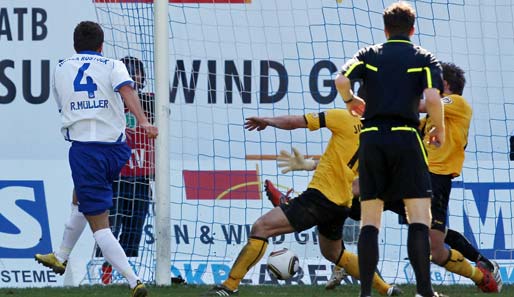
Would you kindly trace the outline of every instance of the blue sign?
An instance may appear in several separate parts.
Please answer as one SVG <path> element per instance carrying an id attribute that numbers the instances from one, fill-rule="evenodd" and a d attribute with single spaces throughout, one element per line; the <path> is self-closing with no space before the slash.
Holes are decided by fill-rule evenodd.
<path id="1" fill-rule="evenodd" d="M 475 237 L 476 233 L 485 231 L 494 235 L 493 245 L 492 248 L 484 249 L 480 249 L 480 252 L 485 256 L 492 259 L 514 259 L 514 250 L 512 246 L 507 247 L 505 240 L 506 236 L 512 236 L 512 234 L 505 234 L 504 221 L 504 215 L 501 208 L 495 211 L 495 224 L 494 229 L 488 230 L 473 230 L 469 215 L 464 208 L 463 212 L 464 236 L 468 239 L 473 246 L 478 247 Z M 514 183 L 503 183 L 499 182 L 493 183 L 454 182 L 453 182 L 452 186 L 454 189 L 461 188 L 471 191 L 477 208 L 480 221 L 483 225 L 486 223 L 488 210 L 489 207 L 495 207 L 494 201 L 490 200 L 492 190 L 514 190 Z M 505 191 L 506 194 L 510 196 L 510 191 Z M 509 209 L 509 214 L 513 213 L 513 211 Z"/>
<path id="2" fill-rule="evenodd" d="M 10 181 L 0 180 L 0 258 L 33 258 L 35 253 L 48 253 L 52 251 L 52 247 L 51 240 L 43 181 Z"/>

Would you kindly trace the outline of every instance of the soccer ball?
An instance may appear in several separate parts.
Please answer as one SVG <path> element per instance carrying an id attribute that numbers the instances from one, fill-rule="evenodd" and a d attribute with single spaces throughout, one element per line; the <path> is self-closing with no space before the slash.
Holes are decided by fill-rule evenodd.
<path id="1" fill-rule="evenodd" d="M 298 272 L 299 268 L 299 260 L 297 256 L 293 251 L 283 248 L 283 249 L 271 252 L 268 257 L 267 262 L 267 269 L 269 274 L 280 280 L 285 280 L 290 278 Z"/>

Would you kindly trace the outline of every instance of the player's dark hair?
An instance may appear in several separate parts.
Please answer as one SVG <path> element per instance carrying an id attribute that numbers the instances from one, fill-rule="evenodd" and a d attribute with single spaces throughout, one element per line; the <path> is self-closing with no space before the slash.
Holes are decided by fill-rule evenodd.
<path id="1" fill-rule="evenodd" d="M 125 65 L 131 78 L 136 82 L 136 85 L 138 90 L 143 89 L 145 84 L 146 76 L 143 63 L 142 61 L 135 57 L 130 56 L 126 56 L 121 59 L 121 60 Z M 135 78 L 135 77 L 138 73 L 139 74 L 141 78 L 141 82 L 138 82 Z"/>
<path id="2" fill-rule="evenodd" d="M 448 84 L 451 91 L 456 94 L 462 95 L 463 91 L 466 81 L 464 74 L 465 72 L 459 67 L 453 63 L 448 63 L 442 62 L 441 64 L 443 71 L 443 78 Z"/>
<path id="3" fill-rule="evenodd" d="M 94 22 L 90 21 L 82 21 L 75 27 L 73 39 L 74 41 L 74 48 L 76 52 L 87 51 L 97 51 L 102 45 L 104 41 L 104 33 L 100 25 Z"/>
<path id="4" fill-rule="evenodd" d="M 399 36 L 397 35 L 408 37 L 411 29 L 414 25 L 416 15 L 415 11 L 410 4 L 400 1 L 392 4 L 385 9 L 383 13 L 384 26 L 390 36 Z"/>

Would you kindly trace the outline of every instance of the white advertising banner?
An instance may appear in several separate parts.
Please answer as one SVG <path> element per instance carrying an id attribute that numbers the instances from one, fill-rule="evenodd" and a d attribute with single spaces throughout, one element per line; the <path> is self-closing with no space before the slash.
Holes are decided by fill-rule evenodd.
<path id="1" fill-rule="evenodd" d="M 283 192 L 294 186 L 293 197 L 306 188 L 311 175 L 306 172 L 281 174 L 276 162 L 248 156 L 277 155 L 283 149 L 290 150 L 293 145 L 309 155 L 320 155 L 330 137 L 330 132 L 284 131 L 269 129 L 260 133 L 243 131 L 244 118 L 253 115 L 266 116 L 315 112 L 344 105 L 337 97 L 333 81 L 337 68 L 361 46 L 383 40 L 380 15 L 385 1 L 370 1 L 368 6 L 354 8 L 351 1 L 303 1 L 252 0 L 234 4 L 181 4 L 179 0 L 171 0 L 170 107 L 171 222 L 172 248 L 170 267 L 173 277 L 181 276 L 190 284 L 220 283 L 226 278 L 234 261 L 248 239 L 253 222 L 272 208 L 261 188 L 264 179 L 271 179 Z M 105 25 L 106 39 L 113 37 L 105 46 L 105 54 L 116 59 L 131 53 L 146 62 L 148 79 L 145 91 L 153 91 L 151 43 L 138 30 L 151 31 L 151 15 L 139 15 L 139 10 L 149 8 L 151 4 L 132 4 L 129 16 L 122 15 L 129 1 L 108 4 L 86 0 L 53 1 L 41 0 L 4 2 L 0 10 L 0 133 L 2 140 L 0 151 L 0 287 L 56 286 L 98 283 L 103 261 L 92 257 L 94 243 L 89 228 L 85 231 L 70 259 L 65 276 L 59 276 L 33 261 L 34 253 L 47 253 L 58 248 L 70 208 L 72 182 L 67 160 L 67 145 L 59 132 L 60 121 L 51 91 L 51 74 L 58 61 L 73 54 L 72 31 L 81 20 L 100 20 L 104 26 L 111 18 L 117 23 Z M 487 257 L 498 260 L 504 284 L 514 283 L 514 203 L 512 199 L 511 165 L 506 158 L 507 131 L 512 130 L 514 111 L 504 106 L 514 102 L 511 68 L 482 67 L 485 57 L 495 60 L 487 65 L 512 65 L 513 44 L 501 46 L 505 53 L 491 53 L 492 48 L 475 46 L 490 37 L 482 33 L 479 20 L 462 21 L 461 15 L 475 16 L 478 6 L 419 2 L 420 30 L 414 41 L 434 50 L 439 57 L 456 62 L 468 71 L 469 82 L 464 95 L 473 105 L 476 113 L 470 133 L 466 166 L 463 175 L 455 181 L 449 209 L 449 226 L 461 232 Z M 268 252 L 285 247 L 299 255 L 301 270 L 289 283 L 322 284 L 330 277 L 332 264 L 321 257 L 316 229 L 271 238 Z M 381 273 L 388 282 L 413 282 L 412 270 L 406 258 L 406 228 L 398 225 L 398 215 L 386 213 L 380 235 Z M 278 282 L 265 273 L 266 255 L 242 281 L 248 284 L 269 284 Z M 152 209 L 143 230 L 142 253 L 153 253 L 155 240 Z M 432 278 L 435 284 L 470 283 L 433 265 Z M 130 260 L 145 281 L 154 280 L 153 255 L 148 266 L 141 266 L 140 259 Z M 358 227 L 354 222 L 343 231 L 348 250 L 354 251 Z M 441 46 L 466 39 L 471 39 L 466 48 Z M 115 272 L 112 282 L 123 282 Z M 432 28 L 438 28 L 442 35 L 433 34 Z M 367 1 L 353 1 L 358 6 Z"/>

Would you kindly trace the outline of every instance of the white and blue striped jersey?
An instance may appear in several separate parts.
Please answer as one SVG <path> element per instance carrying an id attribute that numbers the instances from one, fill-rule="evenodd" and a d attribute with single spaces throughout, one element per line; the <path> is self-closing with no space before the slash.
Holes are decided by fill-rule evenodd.
<path id="1" fill-rule="evenodd" d="M 134 84 L 124 64 L 120 61 L 104 57 L 100 53 L 89 51 L 84 51 L 62 61 L 56 66 L 53 83 L 55 98 L 61 115 L 62 123 L 61 131 L 67 141 L 96 142 L 116 142 L 124 140 L 124 131 L 126 125 L 123 100 L 117 91 L 123 86 L 129 84 Z"/>

